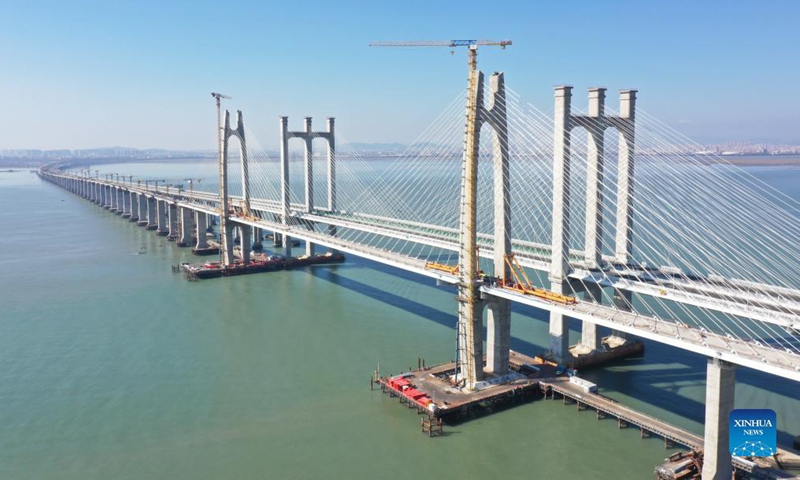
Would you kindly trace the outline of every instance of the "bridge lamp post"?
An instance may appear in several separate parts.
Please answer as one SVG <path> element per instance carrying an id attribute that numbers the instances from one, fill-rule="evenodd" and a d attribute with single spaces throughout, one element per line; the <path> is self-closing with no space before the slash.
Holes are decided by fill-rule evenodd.
<path id="1" fill-rule="evenodd" d="M 188 183 L 189 184 L 190 192 L 190 197 L 194 198 L 193 193 L 193 188 L 194 182 L 198 182 L 198 183 L 202 180 L 200 179 L 185 179 L 184 181 Z"/>

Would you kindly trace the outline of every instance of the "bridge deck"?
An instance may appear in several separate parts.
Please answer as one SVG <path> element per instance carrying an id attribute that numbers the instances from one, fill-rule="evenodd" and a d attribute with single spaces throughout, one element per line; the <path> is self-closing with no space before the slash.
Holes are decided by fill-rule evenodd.
<path id="1" fill-rule="evenodd" d="M 672 318 L 658 318 L 651 315 L 627 312 L 590 302 L 581 302 L 571 307 L 557 305 L 497 288 L 484 288 L 484 293 L 566 315 L 741 365 L 800 381 L 800 355 L 762 342 L 759 338 L 738 338 L 717 332 L 707 332 Z M 447 249 L 457 250 L 457 241 L 453 237 L 452 229 L 402 220 L 342 212 L 326 212 L 323 208 L 308 212 L 300 205 L 292 204 L 289 224 L 278 221 L 283 208 L 281 202 L 254 198 L 251 203 L 258 216 L 249 218 L 233 217 L 232 221 L 266 229 L 364 257 L 385 264 L 430 277 L 451 284 L 457 281 L 456 277 L 427 269 L 423 259 L 330 235 L 313 229 L 313 222 L 324 223 Z M 668 272 L 654 271 L 640 272 L 632 277 L 615 267 L 601 273 L 581 269 L 579 264 L 575 264 L 571 278 L 666 299 L 680 304 L 693 305 L 758 321 L 772 323 L 794 331 L 799 328 L 797 309 L 785 306 L 785 301 L 800 296 L 797 291 L 747 282 L 748 293 L 743 296 L 741 290 L 727 287 L 735 284 L 741 287 L 741 281 L 707 278 L 702 281 Z M 89 181 L 122 188 L 211 214 L 218 213 L 217 193 L 208 192 L 156 191 L 151 187 L 94 179 Z M 523 266 L 546 270 L 549 265 L 549 247 L 515 240 L 520 262 Z M 482 256 L 493 255 L 488 245 L 480 250 Z M 68 174 L 47 172 L 46 175 L 77 178 Z M 776 304 L 776 299 L 784 301 L 784 305 Z"/>

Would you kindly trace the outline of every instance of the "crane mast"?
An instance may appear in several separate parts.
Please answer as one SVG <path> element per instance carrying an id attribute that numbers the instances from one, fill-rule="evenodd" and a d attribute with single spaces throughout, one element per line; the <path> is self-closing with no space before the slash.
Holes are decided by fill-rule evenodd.
<path id="1" fill-rule="evenodd" d="M 227 251 L 228 229 L 228 199 L 227 176 L 227 166 L 223 151 L 223 134 L 221 122 L 221 99 L 230 99 L 231 97 L 220 93 L 212 92 L 211 96 L 215 98 L 217 110 L 217 131 L 218 149 L 219 171 L 219 206 L 220 228 L 220 240 L 221 244 L 220 253 L 221 259 L 225 265 L 230 261 L 225 252 Z"/>

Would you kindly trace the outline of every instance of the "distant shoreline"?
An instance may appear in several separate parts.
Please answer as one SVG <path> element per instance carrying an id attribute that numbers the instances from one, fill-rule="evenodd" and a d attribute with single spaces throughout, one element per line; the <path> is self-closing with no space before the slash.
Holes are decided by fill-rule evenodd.
<path id="1" fill-rule="evenodd" d="M 756 156 L 744 155 L 738 156 L 707 156 L 693 156 L 700 161 L 709 165 L 716 164 L 728 164 L 741 167 L 760 166 L 800 166 L 800 155 L 766 155 Z"/>
<path id="2" fill-rule="evenodd" d="M 127 157 L 119 158 L 108 158 L 80 159 L 46 159 L 36 160 L 17 158 L 0 158 L 0 170 L 15 169 L 32 169 L 56 163 L 60 163 L 71 168 L 83 167 L 87 166 L 122 163 L 179 163 L 216 162 L 216 157 L 195 157 L 131 158 Z M 742 167 L 765 167 L 800 166 L 800 155 L 732 155 L 728 156 L 708 155 L 688 155 L 700 164 L 711 165 L 723 165 L 727 164 Z M 356 157 L 369 161 L 401 158 L 401 155 L 384 155 L 378 156 L 363 155 Z M 341 155 L 340 160 L 346 160 L 354 157 L 347 155 Z M 273 158 L 272 162 L 277 162 L 277 158 Z"/>

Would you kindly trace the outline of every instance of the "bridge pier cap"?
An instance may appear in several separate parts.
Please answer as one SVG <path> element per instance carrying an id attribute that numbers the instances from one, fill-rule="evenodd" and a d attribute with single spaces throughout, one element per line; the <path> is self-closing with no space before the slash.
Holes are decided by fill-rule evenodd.
<path id="1" fill-rule="evenodd" d="M 623 118 L 634 119 L 635 115 L 635 106 L 638 89 L 622 89 L 620 92 L 620 102 L 619 115 Z"/>
<path id="2" fill-rule="evenodd" d="M 590 87 L 588 90 L 589 96 L 588 115 L 592 117 L 604 117 L 604 107 L 607 89 L 604 87 Z"/>

